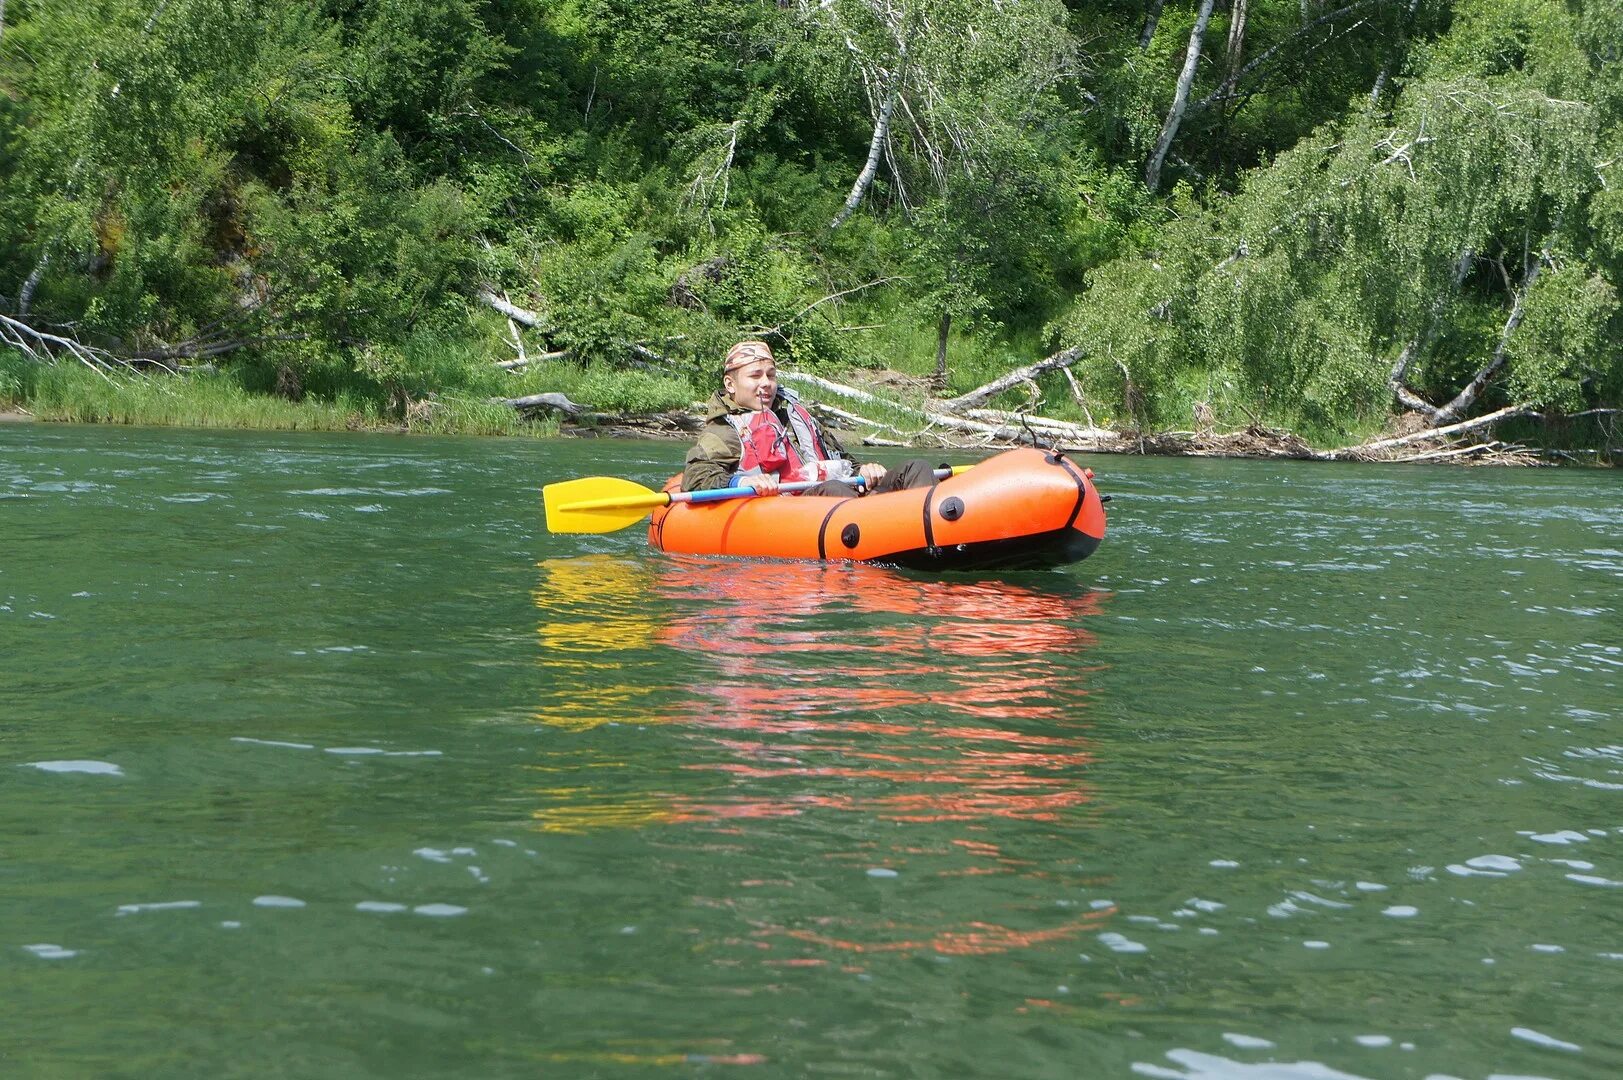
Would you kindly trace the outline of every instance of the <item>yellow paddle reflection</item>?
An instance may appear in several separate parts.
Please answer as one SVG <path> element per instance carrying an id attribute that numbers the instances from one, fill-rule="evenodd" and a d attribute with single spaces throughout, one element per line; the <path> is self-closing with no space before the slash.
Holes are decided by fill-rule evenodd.
<path id="1" fill-rule="evenodd" d="M 547 696 L 533 714 L 538 722 L 550 727 L 580 734 L 612 722 L 654 723 L 662 719 L 670 675 L 659 663 L 657 606 L 649 602 L 656 578 L 647 560 L 606 555 L 540 561 L 538 584 L 531 597 L 541 614 L 537 634 Z M 536 788 L 546 807 L 532 814 L 543 831 L 576 833 L 602 829 L 628 829 L 674 820 L 676 814 L 659 794 L 604 799 L 602 792 L 624 787 L 614 783 L 581 784 L 576 782 Z M 627 768 L 624 760 L 608 757 L 588 747 L 573 747 L 564 764 L 554 763 L 551 756 L 527 768 L 542 775 L 555 774 L 577 782 L 582 774 L 595 780 Z"/>
<path id="2" fill-rule="evenodd" d="M 531 597 L 542 615 L 537 632 L 548 685 L 556 690 L 553 697 L 537 710 L 535 719 L 550 726 L 581 730 L 632 717 L 658 718 L 659 713 L 651 693 L 662 683 L 649 652 L 656 647 L 659 627 L 648 601 L 654 578 L 645 560 L 603 554 L 539 562 L 540 579 Z"/>

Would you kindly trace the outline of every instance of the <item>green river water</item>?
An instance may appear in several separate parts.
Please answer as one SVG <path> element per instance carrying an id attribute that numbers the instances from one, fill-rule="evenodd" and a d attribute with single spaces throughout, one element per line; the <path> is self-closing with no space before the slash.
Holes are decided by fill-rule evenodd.
<path id="1" fill-rule="evenodd" d="M 1623 1075 L 1623 485 L 1615 473 L 1118 458 L 1088 458 L 1110 503 L 1110 531 L 1096 556 L 1064 571 L 936 579 L 873 567 L 677 558 L 648 552 L 641 529 L 587 537 L 547 535 L 538 503 L 542 483 L 595 473 L 657 484 L 680 463 L 680 444 L 284 435 L 13 425 L 0 428 L 0 1075 L 7 1077 L 737 1077 L 1596 1078 Z"/>

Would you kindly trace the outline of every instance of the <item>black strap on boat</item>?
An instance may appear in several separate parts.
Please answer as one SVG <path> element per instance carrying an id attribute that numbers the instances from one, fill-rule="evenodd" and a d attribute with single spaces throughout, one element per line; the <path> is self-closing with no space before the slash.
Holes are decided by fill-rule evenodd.
<path id="1" fill-rule="evenodd" d="M 827 559 L 826 538 L 826 532 L 833 515 L 844 505 L 853 499 L 850 498 L 841 499 L 828 511 L 819 528 L 818 535 L 818 559 Z"/>
<path id="2" fill-rule="evenodd" d="M 932 554 L 936 552 L 937 548 L 934 537 L 931 516 L 933 499 L 939 481 L 933 480 L 926 492 L 923 503 L 923 531 L 926 550 Z"/>
<path id="3" fill-rule="evenodd" d="M 1048 458 L 1051 462 L 1062 466 L 1074 479 L 1078 488 L 1078 497 L 1065 526 L 1066 530 L 1072 527 L 1085 502 L 1087 490 L 1083 474 L 1061 452 L 1055 452 Z"/>

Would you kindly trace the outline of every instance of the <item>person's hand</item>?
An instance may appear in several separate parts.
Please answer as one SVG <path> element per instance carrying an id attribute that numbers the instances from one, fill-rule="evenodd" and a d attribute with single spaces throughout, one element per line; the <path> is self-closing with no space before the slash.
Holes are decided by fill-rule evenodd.
<path id="1" fill-rule="evenodd" d="M 859 467 L 858 473 L 863 479 L 866 486 L 870 488 L 877 483 L 885 476 L 887 471 L 884 466 L 876 463 L 865 463 Z"/>
<path id="2" fill-rule="evenodd" d="M 780 484 L 779 477 L 775 474 L 763 473 L 745 478 L 742 482 L 742 486 L 752 488 L 759 496 L 768 496 L 777 494 Z"/>

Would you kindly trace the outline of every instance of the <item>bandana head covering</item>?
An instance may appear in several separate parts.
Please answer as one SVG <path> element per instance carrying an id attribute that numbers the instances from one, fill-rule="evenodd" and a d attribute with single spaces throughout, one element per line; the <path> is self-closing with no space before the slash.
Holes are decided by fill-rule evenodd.
<path id="1" fill-rule="evenodd" d="M 722 371 L 723 376 L 758 360 L 775 360 L 771 349 L 766 342 L 755 340 L 740 341 L 731 347 L 727 352 Z"/>

